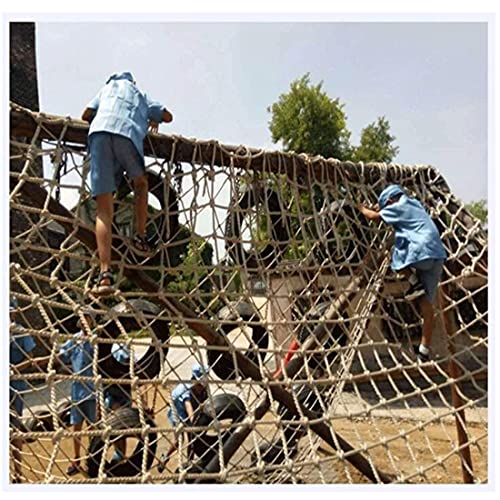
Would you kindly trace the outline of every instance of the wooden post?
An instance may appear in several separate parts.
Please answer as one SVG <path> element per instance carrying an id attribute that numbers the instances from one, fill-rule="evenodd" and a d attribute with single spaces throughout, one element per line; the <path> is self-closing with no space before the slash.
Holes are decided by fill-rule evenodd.
<path id="1" fill-rule="evenodd" d="M 459 452 L 464 483 L 474 483 L 473 468 L 466 424 L 466 419 L 464 407 L 464 401 L 458 390 L 458 381 L 462 374 L 461 369 L 454 360 L 455 348 L 453 338 L 453 333 L 457 330 L 454 327 L 454 319 L 452 316 L 452 311 L 449 307 L 450 305 L 448 289 L 447 285 L 442 285 L 439 291 L 439 303 L 441 311 L 442 319 L 448 340 L 448 346 L 450 355 L 448 365 L 448 374 L 452 380 L 451 387 L 452 403 L 455 409 L 455 419 L 458 441 L 460 448 Z"/>

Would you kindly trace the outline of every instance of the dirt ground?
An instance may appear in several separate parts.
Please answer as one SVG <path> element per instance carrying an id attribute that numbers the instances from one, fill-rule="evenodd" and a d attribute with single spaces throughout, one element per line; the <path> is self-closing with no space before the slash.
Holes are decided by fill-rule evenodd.
<path id="1" fill-rule="evenodd" d="M 398 482 L 439 484 L 463 484 L 463 477 L 460 456 L 457 450 L 457 433 L 455 423 L 449 420 L 444 423 L 431 423 L 420 429 L 415 421 L 402 420 L 395 423 L 392 419 L 377 418 L 370 421 L 341 419 L 335 422 L 335 431 L 355 447 L 373 446 L 368 452 L 373 464 L 378 470 L 399 477 Z M 467 427 L 472 444 L 470 448 L 475 481 L 479 483 L 487 482 L 488 446 L 487 429 L 483 424 L 470 423 Z M 367 479 L 363 476 L 351 465 L 346 466 L 344 461 L 338 482 L 368 483 Z M 335 452 L 326 444 L 321 446 L 320 452 L 325 455 L 330 455 Z M 386 445 L 380 444 L 383 437 L 389 441 Z M 406 437 L 397 437 L 402 432 Z M 348 480 L 350 473 L 353 480 Z"/>
<path id="2" fill-rule="evenodd" d="M 364 454 L 378 470 L 394 476 L 394 481 L 406 483 L 459 484 L 463 482 L 463 475 L 457 446 L 455 421 L 449 417 L 426 423 L 426 419 L 412 420 L 405 418 L 398 419 L 393 413 L 389 419 L 382 416 L 359 418 L 337 417 L 332 423 L 335 431 L 357 449 L 364 449 Z M 267 421 L 274 417 L 269 413 L 267 418 L 256 428 L 230 462 L 227 482 L 240 482 L 257 483 L 274 481 L 336 484 L 349 483 L 369 483 L 368 479 L 345 460 L 339 459 L 337 453 L 324 443 L 314 445 L 313 441 L 307 437 L 301 439 L 300 448 L 304 451 L 294 460 L 289 479 L 282 474 L 282 466 L 270 474 L 265 471 L 258 474 L 244 471 L 250 467 L 250 454 L 262 438 L 271 440 L 276 427 Z M 64 436 L 60 441 L 51 437 L 41 438 L 32 443 L 26 443 L 23 448 L 23 473 L 26 483 L 79 483 L 92 482 L 82 473 L 69 478 L 65 471 L 73 453 L 72 439 Z M 476 422 L 469 422 L 467 427 L 475 481 L 479 483 L 488 482 L 487 469 L 488 448 L 487 427 L 482 419 Z M 155 402 L 157 426 L 166 430 L 159 438 L 157 455 L 169 448 L 174 436 L 166 417 L 167 389 L 161 391 Z M 179 454 L 175 453 L 163 473 L 159 475 L 154 464 L 147 482 L 159 484 L 179 482 L 175 471 L 179 464 Z M 131 437 L 127 442 L 127 452 L 134 447 Z M 316 459 L 303 459 L 304 455 L 316 457 Z M 83 442 L 84 448 L 89 439 L 84 438 Z M 151 404 L 152 393 L 147 396 Z M 137 483 L 138 477 L 129 480 Z M 111 457 L 111 448 L 106 456 Z"/>

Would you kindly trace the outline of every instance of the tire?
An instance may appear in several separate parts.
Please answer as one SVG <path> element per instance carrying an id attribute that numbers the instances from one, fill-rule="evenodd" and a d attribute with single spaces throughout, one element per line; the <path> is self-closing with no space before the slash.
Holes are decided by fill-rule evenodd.
<path id="1" fill-rule="evenodd" d="M 232 331 L 243 323 L 254 323 L 261 320 L 259 313 L 255 307 L 249 303 L 245 302 L 237 302 L 224 307 L 218 312 L 218 319 L 225 322 L 221 327 L 222 332 L 225 337 Z M 237 375 L 237 371 L 232 357 L 226 350 L 210 349 L 207 352 L 208 361 L 211 368 L 217 376 L 223 380 L 233 380 Z M 244 354 L 248 359 L 257 364 L 264 361 L 267 353 L 260 351 L 267 349 L 269 345 L 269 334 L 266 328 L 261 324 L 248 325 L 252 328 L 252 345 Z M 258 348 L 258 352 L 251 348 L 254 346 Z"/>
<path id="2" fill-rule="evenodd" d="M 148 223 L 146 230 L 146 238 L 151 247 L 155 247 L 160 243 L 167 243 L 175 238 L 180 226 L 179 225 L 178 214 L 179 210 L 178 205 L 178 197 L 177 193 L 173 187 L 167 184 L 166 180 L 159 174 L 147 170 L 146 175 L 148 182 L 149 193 L 155 196 L 160 205 L 160 215 Z M 133 192 L 133 183 L 124 176 L 120 185 L 117 191 L 116 199 L 121 201 Z M 161 255 L 157 254 L 144 261 L 145 265 L 161 264 Z M 115 216 L 115 227 L 120 225 Z"/>
<path id="3" fill-rule="evenodd" d="M 210 402 L 212 407 L 210 412 L 207 411 L 206 406 L 201 406 L 193 418 L 193 426 L 207 427 L 212 423 L 214 419 L 210 414 L 215 414 L 215 419 L 219 421 L 228 420 L 233 424 L 240 422 L 246 417 L 247 411 L 243 402 L 239 397 L 233 394 L 220 394 L 214 396 Z M 199 458 L 199 465 L 204 466 L 218 453 L 219 435 L 207 430 L 189 432 L 190 451 Z M 220 432 L 221 445 L 223 445 L 233 432 L 233 429 L 227 429 Z"/>
<path id="4" fill-rule="evenodd" d="M 244 193 L 238 195 L 232 200 L 231 205 L 234 209 L 230 210 L 226 222 L 225 230 L 226 250 L 235 264 L 244 267 L 248 270 L 256 271 L 262 267 L 273 268 L 281 261 L 283 254 L 287 247 L 290 238 L 287 221 L 283 213 L 278 193 L 268 187 L 254 186 L 249 187 Z M 246 251 L 241 240 L 244 217 L 244 212 L 261 204 L 269 214 L 271 226 L 270 235 L 272 242 L 266 245 L 263 249 Z"/>
<path id="5" fill-rule="evenodd" d="M 129 477 L 137 475 L 141 472 L 142 467 L 143 453 L 145 444 L 140 436 L 139 441 L 132 454 L 123 461 L 116 465 L 106 461 L 104 465 L 104 471 L 108 477 Z M 114 412 L 106 421 L 105 425 L 110 427 L 115 430 L 120 430 L 136 428 L 140 428 L 141 426 L 138 409 L 132 408 L 120 408 Z M 87 460 L 87 475 L 92 478 L 98 477 L 99 468 L 102 458 L 103 460 L 104 442 L 102 436 L 94 436 L 91 440 L 89 448 L 89 457 Z M 156 454 L 157 444 L 157 432 L 151 431 L 148 436 L 149 442 L 146 459 L 146 468 L 150 469 Z M 154 428 L 157 424 L 150 418 L 146 416 L 146 424 Z M 101 424 L 100 428 L 105 428 Z"/>
<path id="6" fill-rule="evenodd" d="M 36 411 L 31 418 L 30 416 L 26 421 L 25 426 L 29 432 L 50 432 L 54 431 L 54 413 L 49 409 Z M 55 413 L 56 417 L 59 421 L 59 425 L 66 429 L 70 424 L 70 415 L 72 404 L 70 400 L 63 400 L 57 404 Z"/>
<path id="7" fill-rule="evenodd" d="M 261 458 L 266 464 L 278 464 L 283 462 L 287 458 L 287 454 L 285 452 L 285 448 L 281 439 L 275 441 L 270 443 L 265 443 L 259 446 L 259 450 Z M 298 449 L 297 441 L 289 442 L 285 435 L 287 443 L 288 458 L 292 459 L 296 456 Z M 252 454 L 252 463 L 253 465 L 257 464 L 257 455 L 254 451 Z"/>
<path id="8" fill-rule="evenodd" d="M 164 345 L 158 349 L 152 344 L 141 358 L 136 361 L 134 365 L 135 374 L 142 379 L 152 379 L 160 372 L 161 366 L 168 353 L 168 346 L 163 344 L 168 341 L 170 333 L 170 322 L 165 320 L 155 320 L 151 326 L 156 338 Z M 132 299 L 125 303 L 120 303 L 111 309 L 109 317 L 117 317 L 126 332 L 143 328 L 141 324 L 130 314 L 130 310 L 138 310 L 147 315 L 155 315 L 159 313 L 159 308 L 153 303 L 140 299 Z M 113 344 L 109 343 L 99 343 L 98 362 L 100 374 L 107 378 L 128 378 L 130 370 L 128 365 L 122 364 L 115 359 L 111 352 Z M 107 322 L 104 327 L 105 338 L 115 339 L 122 333 L 117 322 L 112 319 Z M 125 315 L 128 311 L 130 315 Z"/>

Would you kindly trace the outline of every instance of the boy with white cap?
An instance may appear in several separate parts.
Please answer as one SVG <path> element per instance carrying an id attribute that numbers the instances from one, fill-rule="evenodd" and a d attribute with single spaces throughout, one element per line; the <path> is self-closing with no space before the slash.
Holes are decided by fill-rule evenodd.
<path id="1" fill-rule="evenodd" d="M 148 201 L 148 184 L 145 172 L 143 142 L 149 129 L 157 133 L 159 122 L 171 122 L 173 118 L 171 113 L 159 103 L 152 100 L 139 90 L 131 72 L 113 73 L 98 93 L 88 104 L 82 115 L 82 119 L 91 123 L 89 131 L 89 146 L 92 196 L 96 199 L 96 236 L 100 265 L 100 273 L 93 291 L 95 296 L 108 295 L 114 292 L 114 283 L 111 268 L 111 253 L 113 210 L 113 194 L 117 189 L 125 170 L 133 181 L 135 196 L 136 235 L 133 239 L 134 248 L 138 253 L 147 254 L 152 251 L 146 239 L 146 228 Z"/>
<path id="2" fill-rule="evenodd" d="M 420 361 L 429 361 L 430 347 L 434 325 L 434 302 L 445 259 L 447 254 L 440 237 L 438 229 L 420 202 L 414 198 L 409 197 L 399 185 L 393 184 L 386 187 L 379 196 L 378 205 L 372 211 L 359 202 L 358 207 L 362 214 L 372 221 L 381 219 L 395 229 L 395 242 L 392 256 L 391 267 L 394 271 L 402 271 L 408 277 L 411 285 L 405 296 L 409 300 L 422 296 L 420 300 L 420 306 L 423 319 L 423 326 L 421 339 L 417 354 Z M 410 273 L 415 270 L 415 274 Z"/>

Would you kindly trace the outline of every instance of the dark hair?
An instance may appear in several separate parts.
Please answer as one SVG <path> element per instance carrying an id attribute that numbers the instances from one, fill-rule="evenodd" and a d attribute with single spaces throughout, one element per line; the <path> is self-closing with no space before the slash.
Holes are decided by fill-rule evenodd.
<path id="1" fill-rule="evenodd" d="M 401 198 L 402 194 L 403 193 L 399 193 L 393 196 L 388 199 L 387 203 L 394 203 L 398 201 Z"/>

